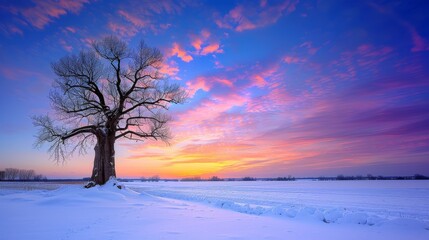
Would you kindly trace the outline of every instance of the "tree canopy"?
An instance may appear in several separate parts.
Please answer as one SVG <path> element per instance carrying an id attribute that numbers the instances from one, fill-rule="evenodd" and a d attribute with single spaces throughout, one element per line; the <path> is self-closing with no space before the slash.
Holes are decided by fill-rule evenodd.
<path id="1" fill-rule="evenodd" d="M 95 150 L 95 163 L 98 157 L 107 158 L 103 164 L 114 165 L 114 144 L 117 139 L 123 138 L 140 141 L 150 139 L 168 141 L 170 136 L 167 124 L 170 118 L 167 112 L 171 104 L 183 103 L 187 97 L 187 93 L 177 84 L 171 84 L 160 70 L 163 64 L 163 57 L 159 49 L 148 47 L 142 40 L 136 48 L 130 48 L 127 43 L 114 36 L 109 36 L 92 43 L 92 48 L 73 55 L 66 56 L 51 64 L 56 77 L 55 81 L 49 96 L 53 107 L 52 115 L 37 116 L 33 117 L 33 124 L 39 128 L 36 144 L 50 143 L 49 150 L 57 161 L 64 160 L 77 149 L 84 154 L 88 146 L 96 143 Z M 113 174 L 106 174 L 115 176 L 114 167 Z"/>

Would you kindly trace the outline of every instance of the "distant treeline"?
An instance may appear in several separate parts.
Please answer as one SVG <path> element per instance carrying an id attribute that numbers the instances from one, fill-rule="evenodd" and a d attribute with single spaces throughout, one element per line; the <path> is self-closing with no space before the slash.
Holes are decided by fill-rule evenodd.
<path id="1" fill-rule="evenodd" d="M 155 176 L 147 177 L 141 177 L 140 180 L 144 182 L 148 181 L 149 182 L 156 182 L 160 181 L 160 177 L 157 175 L 153 175 Z"/>
<path id="2" fill-rule="evenodd" d="M 335 177 L 315 177 L 297 178 L 290 176 L 285 177 L 265 178 L 257 178 L 248 176 L 240 178 L 221 178 L 217 176 L 213 176 L 209 178 L 194 177 L 190 177 L 179 179 L 162 179 L 157 175 L 150 177 L 142 177 L 139 179 L 119 179 L 122 181 L 128 181 L 139 180 L 145 182 L 171 181 L 191 182 L 206 181 L 285 181 L 308 180 L 330 181 L 355 180 L 429 180 L 429 177 L 420 174 L 416 174 L 412 176 L 374 176 L 370 174 L 364 176 L 360 175 L 352 176 L 339 175 Z"/>
<path id="3" fill-rule="evenodd" d="M 416 174 L 413 176 L 374 176 L 370 174 L 366 175 L 368 176 L 363 176 L 359 175 L 355 176 L 349 176 L 339 175 L 336 177 L 320 177 L 317 179 L 323 181 L 342 180 L 428 180 L 429 178 L 428 176 L 425 176 L 420 174 Z"/>
<path id="4" fill-rule="evenodd" d="M 317 177 L 305 177 L 297 178 L 290 176 L 284 177 L 264 178 L 260 178 L 252 177 L 248 176 L 240 178 L 221 178 L 217 176 L 213 176 L 209 178 L 195 177 L 190 177 L 179 179 L 168 179 L 160 178 L 160 176 L 156 175 L 150 177 L 132 178 L 118 178 L 119 181 L 126 182 L 134 181 L 151 182 L 167 181 L 172 182 L 188 182 L 211 181 L 274 181 L 294 181 L 298 180 L 329 181 L 355 180 L 429 180 L 429 177 L 420 174 L 416 174 L 412 176 L 374 176 L 370 174 L 364 176 L 360 175 L 352 176 L 339 175 L 335 177 L 323 177 L 325 176 Z M 82 181 L 89 181 L 91 178 L 83 178 Z"/>
<path id="5" fill-rule="evenodd" d="M 23 169 L 11 168 L 7 168 L 3 171 L 0 171 L 0 181 L 46 181 L 47 177 L 41 174 L 37 174 L 34 170 L 30 169 L 31 170 Z"/>
<path id="6" fill-rule="evenodd" d="M 265 181 L 293 181 L 297 180 L 295 178 L 290 176 L 286 177 L 266 178 L 256 178 L 247 176 L 242 178 L 220 178 L 217 176 L 212 176 L 212 177 L 205 179 L 200 177 L 184 178 L 180 179 L 180 181 L 226 181 L 258 181 L 256 180 Z"/>

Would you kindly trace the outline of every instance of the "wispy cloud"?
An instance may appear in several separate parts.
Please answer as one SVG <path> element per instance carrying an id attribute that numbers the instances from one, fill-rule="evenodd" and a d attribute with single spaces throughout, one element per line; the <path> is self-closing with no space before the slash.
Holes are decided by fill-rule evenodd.
<path id="1" fill-rule="evenodd" d="M 226 86 L 230 88 L 234 87 L 233 86 L 233 82 L 229 79 L 218 76 L 200 76 L 196 78 L 187 82 L 186 81 L 186 85 L 190 94 L 190 97 L 193 97 L 196 92 L 201 89 L 202 90 L 208 92 L 214 86 Z"/>
<path id="2" fill-rule="evenodd" d="M 381 5 L 373 2 L 369 2 L 368 5 L 380 13 L 384 15 L 388 16 L 392 18 L 401 25 L 405 28 L 406 28 L 409 33 L 411 37 L 411 41 L 412 45 L 411 51 L 413 52 L 428 51 L 429 49 L 429 42 L 420 35 L 415 26 L 412 25 L 409 21 L 398 15 L 389 4 L 385 5 Z"/>
<path id="3" fill-rule="evenodd" d="M 148 25 L 149 23 L 149 21 L 147 21 L 132 15 L 130 13 L 126 12 L 123 10 L 119 10 L 118 13 L 120 16 L 124 17 L 124 18 L 135 26 L 140 27 L 144 27 Z"/>
<path id="4" fill-rule="evenodd" d="M 284 62 L 288 64 L 297 63 L 304 62 L 307 60 L 304 58 L 302 58 L 294 56 L 285 56 L 283 59 Z"/>
<path id="5" fill-rule="evenodd" d="M 176 56 L 181 59 L 181 60 L 185 62 L 189 62 L 193 60 L 193 57 L 184 50 L 179 44 L 179 43 L 174 42 L 172 46 L 167 55 L 170 56 Z"/>
<path id="6" fill-rule="evenodd" d="M 39 29 L 43 29 L 45 26 L 64 15 L 71 13 L 77 14 L 83 8 L 84 4 L 89 3 L 89 0 L 79 0 L 73 1 L 61 0 L 57 1 L 51 0 L 32 0 L 32 6 L 26 7 L 19 7 L 15 6 L 7 7 L 10 13 L 22 19 L 27 23 Z M 17 29 L 16 25 L 14 28 Z"/>
<path id="7" fill-rule="evenodd" d="M 193 35 L 191 39 L 192 39 L 191 44 L 195 50 L 197 55 L 205 55 L 217 53 L 223 53 L 223 51 L 221 48 L 219 41 L 212 37 L 211 38 L 211 34 L 207 29 L 203 29 L 200 34 L 196 35 Z"/>
<path id="8" fill-rule="evenodd" d="M 253 29 L 262 27 L 276 23 L 281 17 L 295 11 L 298 1 L 290 0 L 286 0 L 281 2 L 268 5 L 263 1 L 259 4 L 249 3 L 245 5 L 238 5 L 227 13 L 224 17 L 218 17 L 215 21 L 218 27 L 223 28 L 232 29 L 239 32 Z"/>
<path id="9" fill-rule="evenodd" d="M 129 26 L 125 24 L 113 22 L 109 22 L 108 24 L 108 28 L 113 32 L 117 34 L 122 38 L 129 38 L 134 36 L 138 33 L 139 29 L 133 26 Z"/>
<path id="10" fill-rule="evenodd" d="M 160 70 L 161 73 L 173 78 L 177 80 L 179 80 L 181 79 L 177 77 L 177 75 L 179 72 L 179 67 L 178 67 L 176 62 L 172 60 L 164 62 L 163 63 Z"/>
<path id="11" fill-rule="evenodd" d="M 68 26 L 68 27 L 65 28 L 66 30 L 72 33 L 76 33 L 77 31 L 77 29 L 73 27 Z"/>
<path id="12" fill-rule="evenodd" d="M 67 43 L 64 39 L 60 39 L 59 44 L 60 42 L 60 44 L 66 51 L 71 52 L 72 52 L 73 48 L 70 44 Z"/>
<path id="13" fill-rule="evenodd" d="M 211 44 L 210 44 L 204 47 L 201 52 L 201 55 L 205 55 L 213 53 L 222 53 L 223 51 L 220 47 L 219 43 L 213 43 Z"/>
<path id="14" fill-rule="evenodd" d="M 412 52 L 428 51 L 429 49 L 429 42 L 420 35 L 417 31 L 415 27 L 408 23 L 404 23 L 404 26 L 408 29 L 410 33 L 412 38 L 413 46 L 411 49 Z"/>
<path id="15" fill-rule="evenodd" d="M 145 32 L 149 31 L 156 34 L 171 27 L 171 23 L 162 21 L 162 18 L 154 17 L 162 15 L 166 16 L 180 14 L 183 8 L 189 4 L 185 1 L 181 1 L 164 0 L 160 1 L 151 1 L 129 2 L 119 5 L 120 10 L 115 13 L 125 21 L 117 21 L 116 16 L 111 18 L 109 25 L 110 29 L 113 31 L 119 32 L 122 36 L 131 37 L 135 35 L 139 32 Z M 127 33 L 117 26 L 119 26 L 130 30 Z M 112 28 L 112 23 L 115 28 Z"/>

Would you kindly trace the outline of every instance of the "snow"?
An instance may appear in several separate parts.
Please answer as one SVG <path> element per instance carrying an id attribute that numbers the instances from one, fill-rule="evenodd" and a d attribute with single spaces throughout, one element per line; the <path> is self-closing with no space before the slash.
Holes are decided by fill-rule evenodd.
<path id="1" fill-rule="evenodd" d="M 70 185 L 55 183 L 14 183 L 0 182 L 0 235 L 2 239 L 208 239 L 380 239 L 429 239 L 429 207 L 427 203 L 429 196 L 429 181 L 377 181 L 315 182 L 307 181 L 285 182 L 142 182 L 121 183 L 127 187 L 119 189 L 113 180 L 104 186 L 84 189 L 82 185 Z"/>
<path id="2" fill-rule="evenodd" d="M 381 225 L 398 218 L 413 220 L 423 223 L 429 221 L 429 205 L 427 201 L 429 197 L 429 181 L 316 181 L 274 182 L 257 181 L 245 182 L 170 182 L 148 183 L 128 183 L 126 185 L 138 191 L 143 191 L 155 196 L 205 203 L 215 206 L 249 214 L 262 215 L 277 215 L 292 218 L 310 218 L 330 223 L 352 223 L 368 225 Z"/>

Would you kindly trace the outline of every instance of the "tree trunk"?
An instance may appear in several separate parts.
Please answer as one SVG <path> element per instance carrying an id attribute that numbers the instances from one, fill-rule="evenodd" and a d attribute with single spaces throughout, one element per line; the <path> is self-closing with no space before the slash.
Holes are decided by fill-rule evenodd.
<path id="1" fill-rule="evenodd" d="M 110 133 L 106 131 L 101 131 L 97 135 L 97 143 L 94 149 L 95 151 L 94 163 L 93 170 L 91 178 L 91 182 L 85 187 L 91 187 L 95 185 L 102 185 L 106 183 L 111 177 L 116 177 L 115 166 L 115 152 L 114 148 L 115 140 L 115 135 Z"/>

